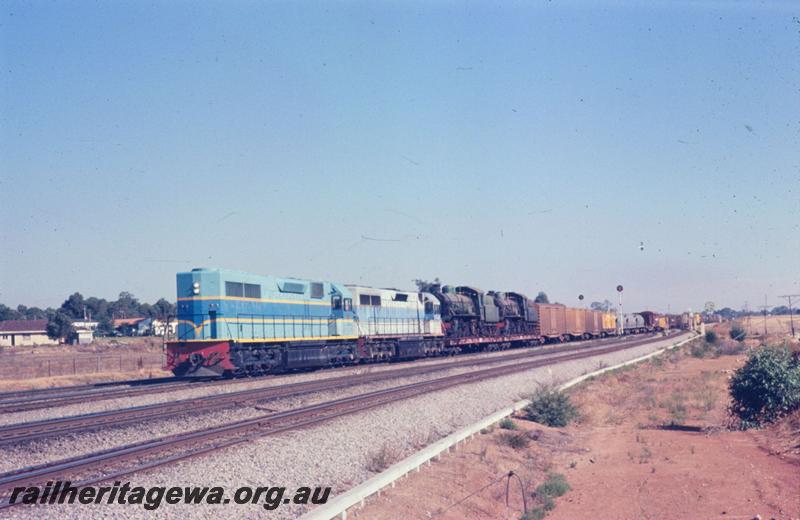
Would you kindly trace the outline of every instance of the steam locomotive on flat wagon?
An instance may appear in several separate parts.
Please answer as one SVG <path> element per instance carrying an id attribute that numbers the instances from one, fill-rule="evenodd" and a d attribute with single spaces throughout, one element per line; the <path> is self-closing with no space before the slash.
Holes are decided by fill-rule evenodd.
<path id="1" fill-rule="evenodd" d="M 611 313 L 535 302 L 519 292 L 484 292 L 474 287 L 432 285 L 426 291 L 412 292 L 319 281 L 263 276 L 222 269 L 196 269 L 177 274 L 177 339 L 168 343 L 166 368 L 179 376 L 227 377 L 266 374 L 292 370 L 456 354 L 460 352 L 495 350 L 554 342 L 604 337 L 618 334 L 617 316 Z M 654 312 L 622 316 L 622 333 L 629 334 L 667 329 L 666 320 Z"/>

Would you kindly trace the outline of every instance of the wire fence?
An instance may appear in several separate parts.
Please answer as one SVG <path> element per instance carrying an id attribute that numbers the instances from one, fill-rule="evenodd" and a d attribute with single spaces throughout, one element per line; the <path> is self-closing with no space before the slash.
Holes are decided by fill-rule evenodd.
<path id="1" fill-rule="evenodd" d="M 0 356 L 0 380 L 15 380 L 47 377 L 68 376 L 115 372 L 136 372 L 140 370 L 149 370 L 162 369 L 164 362 L 164 355 L 156 353 L 150 354 L 91 354 L 57 355 L 52 356 L 12 354 Z"/>

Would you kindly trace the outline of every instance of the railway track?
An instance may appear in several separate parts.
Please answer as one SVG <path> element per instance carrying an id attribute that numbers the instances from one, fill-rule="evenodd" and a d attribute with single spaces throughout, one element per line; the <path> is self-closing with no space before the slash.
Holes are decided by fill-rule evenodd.
<path id="1" fill-rule="evenodd" d="M 81 456 L 17 470 L 0 475 L 0 489 L 5 494 L 15 487 L 31 485 L 51 480 L 69 480 L 79 487 L 93 485 L 182 460 L 200 456 L 266 436 L 316 425 L 343 416 L 363 411 L 389 403 L 464 384 L 473 383 L 516 373 L 556 363 L 581 359 L 622 350 L 661 339 L 649 338 L 641 341 L 621 343 L 602 348 L 581 350 L 562 355 L 531 360 L 442 377 L 436 379 L 401 385 L 285 411 L 265 414 L 257 417 L 141 442 Z M 5 500 L 0 503 L 0 508 L 14 507 Z"/>
<path id="2" fill-rule="evenodd" d="M 249 379 L 237 380 L 206 380 L 194 378 L 156 378 L 148 379 L 67 387 L 0 393 L 0 413 L 14 413 L 85 403 L 88 399 L 94 402 L 113 399 L 155 394 L 190 388 L 197 388 L 207 386 L 220 386 L 238 382 L 245 382 Z M 543 347 L 547 351 L 592 347 L 610 342 L 619 341 L 619 337 L 606 339 L 579 342 L 567 347 Z M 485 358 L 485 353 L 468 355 L 464 358 L 475 363 L 475 359 Z"/>
<path id="3" fill-rule="evenodd" d="M 141 384 L 122 383 L 111 388 L 99 387 L 90 385 L 77 387 L 71 390 L 66 387 L 61 387 L 56 392 L 29 395 L 6 397 L 7 394 L 0 396 L 0 413 L 14 413 L 54 407 L 86 402 L 88 400 L 97 401 L 169 392 L 203 384 L 198 380 L 187 381 L 170 378 L 159 378 L 151 383 Z"/>
<path id="4" fill-rule="evenodd" d="M 85 391 L 100 390 L 104 388 L 124 386 L 147 385 L 158 384 L 171 381 L 175 381 L 176 377 L 164 377 L 160 378 L 137 379 L 80 385 L 74 385 L 23 390 L 18 390 L 6 392 L 0 392 L 0 402 L 20 398 L 46 398 L 51 395 L 56 396 L 65 393 L 80 391 Z"/>
<path id="5" fill-rule="evenodd" d="M 472 359 L 443 364 L 416 366 L 356 375 L 352 374 L 323 379 L 239 391 L 95 413 L 8 425 L 0 427 L 0 446 L 30 442 L 53 436 L 94 430 L 109 426 L 119 426 L 144 421 L 172 418 L 180 414 L 208 412 L 239 405 L 253 405 L 264 400 L 292 397 L 315 392 L 334 390 L 391 379 L 423 375 L 439 371 L 476 365 L 476 360 Z M 585 352 L 600 354 L 640 345 L 652 341 L 652 337 L 616 342 L 608 346 L 575 346 L 554 350 L 532 350 L 492 359 L 491 363 L 505 363 L 546 356 L 550 359 L 556 360 L 573 352 Z"/>

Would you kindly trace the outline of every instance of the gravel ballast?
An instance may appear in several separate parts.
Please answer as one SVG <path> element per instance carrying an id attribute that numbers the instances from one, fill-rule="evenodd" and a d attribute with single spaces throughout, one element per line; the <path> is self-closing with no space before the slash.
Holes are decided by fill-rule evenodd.
<path id="1" fill-rule="evenodd" d="M 478 420 L 532 392 L 538 384 L 563 382 L 604 366 L 614 365 L 675 343 L 688 336 L 682 336 L 591 358 L 565 362 L 479 383 L 464 385 L 398 402 L 355 415 L 339 418 L 312 429 L 259 439 L 239 447 L 126 478 L 134 486 L 223 486 L 230 498 L 239 486 L 286 486 L 288 497 L 299 486 L 330 486 L 334 495 L 350 488 L 373 475 L 367 468 L 377 452 L 385 447 L 394 461 L 406 456 L 427 444 Z M 305 506 L 285 504 L 270 512 L 259 504 L 237 505 L 232 502 L 226 505 L 161 505 L 155 515 L 180 518 L 188 516 L 213 519 L 251 517 L 294 518 L 305 512 Z M 5 512 L 15 518 L 82 518 L 87 515 L 120 518 L 151 518 L 154 512 L 137 505 L 93 505 L 21 507 Z M 54 450 L 43 443 L 40 449 L 66 457 L 70 442 Z M 11 453 L 14 468 L 31 459 L 28 451 L 28 458 L 22 453 Z M 204 415 L 203 425 L 211 424 L 207 418 L 218 414 L 243 413 L 239 410 Z M 105 437 L 126 429 L 97 432 L 98 437 Z M 334 395 L 321 396 L 322 401 L 348 394 L 342 391 Z M 91 444 L 92 452 L 101 448 L 96 444 Z M 437 373 L 435 377 L 445 376 L 447 371 Z M 359 393 L 365 389 L 361 387 L 351 393 Z M 382 385 L 367 385 L 378 389 Z M 220 421 L 232 420 L 221 416 Z"/>

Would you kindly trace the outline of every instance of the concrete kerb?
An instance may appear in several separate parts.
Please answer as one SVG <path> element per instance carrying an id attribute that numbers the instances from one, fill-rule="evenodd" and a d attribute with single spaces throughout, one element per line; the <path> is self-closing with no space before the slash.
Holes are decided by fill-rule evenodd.
<path id="1" fill-rule="evenodd" d="M 454 433 L 422 449 L 355 487 L 337 496 L 333 500 L 310 511 L 301 517 L 302 520 L 328 520 L 338 517 L 342 520 L 346 520 L 348 510 L 354 506 L 363 507 L 366 499 L 388 486 L 394 487 L 396 481 L 410 473 L 420 471 L 422 465 L 429 464 L 431 460 L 438 460 L 441 456 L 476 434 L 526 406 L 529 400 L 521 400 L 486 417 L 481 420 Z M 649 359 L 681 346 L 699 337 L 697 334 L 688 338 L 650 353 L 619 364 L 596 370 L 573 379 L 559 386 L 562 391 L 595 376 Z"/>

